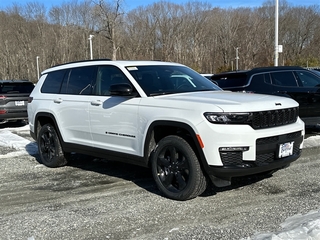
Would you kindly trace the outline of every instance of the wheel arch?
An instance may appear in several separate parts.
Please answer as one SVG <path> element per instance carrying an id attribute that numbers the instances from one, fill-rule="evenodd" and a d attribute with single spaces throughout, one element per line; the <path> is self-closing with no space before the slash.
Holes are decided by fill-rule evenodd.
<path id="1" fill-rule="evenodd" d="M 197 136 L 195 132 L 191 126 L 182 122 L 158 120 L 160 121 L 154 121 L 148 128 L 144 144 L 144 152 L 145 160 L 148 166 L 150 166 L 150 157 L 154 148 L 155 148 L 158 142 L 163 138 L 169 135 L 177 135 L 181 137 L 187 141 L 190 145 L 194 151 L 198 158 L 202 167 L 207 168 L 207 163 L 205 159 L 204 154 L 199 143 Z"/>
<path id="2" fill-rule="evenodd" d="M 34 135 L 37 141 L 39 132 L 42 126 L 49 123 L 53 125 L 58 135 L 60 142 L 63 143 L 63 140 L 55 118 L 53 114 L 44 112 L 40 112 L 36 114 L 36 115 L 34 123 Z"/>

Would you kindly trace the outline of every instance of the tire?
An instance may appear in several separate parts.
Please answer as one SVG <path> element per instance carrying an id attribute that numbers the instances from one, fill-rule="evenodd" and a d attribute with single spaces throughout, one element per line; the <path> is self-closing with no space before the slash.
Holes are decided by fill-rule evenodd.
<path id="1" fill-rule="evenodd" d="M 38 138 L 37 140 L 40 157 L 41 162 L 45 165 L 52 168 L 59 167 L 66 165 L 68 161 L 67 160 L 62 149 L 59 138 L 55 129 L 51 124 L 44 124 L 46 125 L 42 126 L 39 132 Z"/>
<path id="2" fill-rule="evenodd" d="M 152 174 L 158 188 L 168 198 L 182 201 L 194 198 L 203 193 L 207 187 L 207 180 L 203 173 L 197 157 L 190 145 L 181 137 L 171 135 L 160 140 L 152 154 L 151 159 Z"/>

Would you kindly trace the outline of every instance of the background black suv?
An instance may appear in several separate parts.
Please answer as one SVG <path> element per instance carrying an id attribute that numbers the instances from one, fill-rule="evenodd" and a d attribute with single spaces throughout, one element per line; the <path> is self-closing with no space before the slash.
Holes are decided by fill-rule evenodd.
<path id="1" fill-rule="evenodd" d="M 255 68 L 251 70 L 231 72 L 226 72 L 213 75 L 211 78 L 218 86 L 225 90 L 238 91 L 242 91 L 252 93 L 258 93 L 274 95 L 287 97 L 291 97 L 299 103 L 299 115 L 305 123 L 307 127 L 312 127 L 320 124 L 320 76 L 313 72 L 303 68 L 290 66 L 286 67 L 271 67 Z"/>
<path id="2" fill-rule="evenodd" d="M 25 80 L 0 80 L 0 124 L 8 121 L 17 120 L 28 120 L 27 109 L 28 98 L 34 87 L 34 85 L 32 82 Z"/>

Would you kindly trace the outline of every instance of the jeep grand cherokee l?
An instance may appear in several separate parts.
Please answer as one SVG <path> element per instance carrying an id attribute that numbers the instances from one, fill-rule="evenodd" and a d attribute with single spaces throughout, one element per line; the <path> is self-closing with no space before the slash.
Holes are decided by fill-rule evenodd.
<path id="1" fill-rule="evenodd" d="M 287 166 L 300 157 L 305 132 L 303 123 L 298 116 L 298 103 L 292 99 L 267 95 L 225 92 L 210 81 L 193 70 L 181 64 L 156 61 L 117 61 L 93 60 L 55 66 L 44 71 L 29 99 L 28 112 L 31 136 L 37 141 L 41 162 L 49 167 L 58 167 L 67 164 L 69 153 L 74 152 L 150 167 L 156 184 L 164 196 L 178 200 L 185 200 L 193 198 L 205 191 L 209 179 L 218 186 L 227 186 L 233 177 L 250 175 L 265 172 L 270 172 Z"/>
<path id="2" fill-rule="evenodd" d="M 267 94 L 280 96 L 289 97 L 295 100 L 299 103 L 299 113 L 301 118 L 308 127 L 312 127 L 320 123 L 320 76 L 312 71 L 299 67 L 289 66 L 284 67 L 273 67 L 255 68 L 251 70 L 228 72 L 213 75 L 211 78 L 218 86 L 225 90 Z"/>
<path id="3" fill-rule="evenodd" d="M 28 117 L 27 112 L 27 106 L 28 98 L 34 87 L 34 85 L 32 82 L 25 80 L 0 80 L 0 124 L 8 122 L 8 121 L 27 120 Z"/>

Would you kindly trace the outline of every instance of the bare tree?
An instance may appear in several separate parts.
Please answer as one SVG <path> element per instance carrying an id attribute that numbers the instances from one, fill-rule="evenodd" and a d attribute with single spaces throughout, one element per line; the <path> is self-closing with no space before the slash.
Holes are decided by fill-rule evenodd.
<path id="1" fill-rule="evenodd" d="M 119 49 L 121 44 L 120 37 L 120 31 L 121 25 L 123 21 L 123 13 L 121 9 L 121 0 L 117 0 L 113 3 L 109 2 L 105 2 L 104 0 L 100 0 L 96 5 L 94 13 L 94 18 L 96 22 L 95 28 L 96 34 L 100 34 L 110 41 L 112 48 L 112 60 L 117 60 L 117 52 Z"/>
<path id="2" fill-rule="evenodd" d="M 235 48 L 239 49 L 239 69 L 247 69 L 258 66 L 268 66 L 274 63 L 274 4 L 273 0 L 267 0 L 261 7 L 253 8 L 231 8 L 227 9 L 213 8 L 211 4 L 198 2 L 188 2 L 184 4 L 176 4 L 171 2 L 159 1 L 144 7 L 140 6 L 126 13 L 122 9 L 122 0 L 115 0 L 110 2 L 106 0 L 73 0 L 47 9 L 41 2 L 31 2 L 24 5 L 14 4 L 10 7 L 0 12 L 0 42 L 0 57 L 3 63 L 0 67 L 0 75 L 1 79 L 24 78 L 37 81 L 36 59 L 39 55 L 41 70 L 54 65 L 77 60 L 89 59 L 89 35 L 94 34 L 93 51 L 95 58 L 162 60 L 180 62 L 189 66 L 200 72 L 209 72 L 213 73 L 232 69 L 235 62 Z M 280 54 L 280 64 L 288 65 L 315 66 L 320 64 L 320 11 L 320 6 L 305 7 L 301 6 L 292 6 L 285 1 L 281 1 L 279 8 L 279 44 L 283 44 L 284 52 Z"/>

